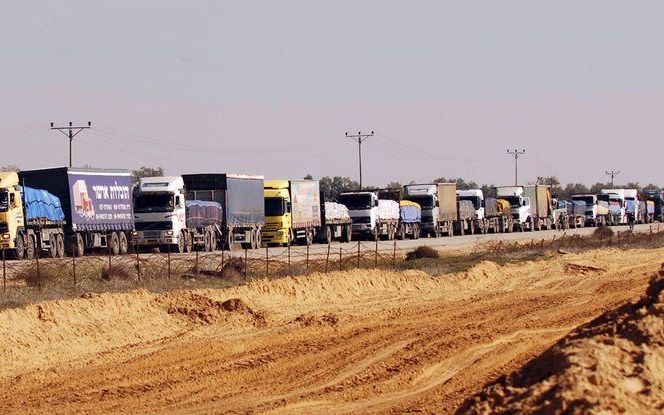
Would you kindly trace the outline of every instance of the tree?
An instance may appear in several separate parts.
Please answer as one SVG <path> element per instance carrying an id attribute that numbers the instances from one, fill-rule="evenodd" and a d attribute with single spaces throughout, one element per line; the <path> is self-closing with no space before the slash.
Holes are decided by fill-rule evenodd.
<path id="1" fill-rule="evenodd" d="M 388 189 L 402 189 L 403 187 L 403 186 L 400 182 L 394 181 L 392 181 L 387 184 L 385 188 Z"/>
<path id="2" fill-rule="evenodd" d="M 6 165 L 1 167 L 0 166 L 0 171 L 3 172 L 19 172 L 21 168 L 15 165 Z"/>
<path id="3" fill-rule="evenodd" d="M 159 177 L 164 176 L 164 169 L 161 167 L 156 167 L 156 168 L 145 166 L 143 166 L 138 169 L 132 170 L 131 175 L 132 181 L 134 185 L 138 185 L 140 178 L 149 177 Z"/>
<path id="4" fill-rule="evenodd" d="M 326 176 L 320 179 L 320 183 L 321 191 L 326 201 L 338 201 L 339 194 L 345 191 L 356 191 L 360 190 L 359 183 L 347 177 L 336 176 L 333 178 Z"/>
<path id="5" fill-rule="evenodd" d="M 311 174 L 307 174 L 303 179 L 304 180 L 312 180 L 314 179 L 312 175 Z"/>
<path id="6" fill-rule="evenodd" d="M 433 180 L 433 183 L 456 183 L 458 190 L 462 190 L 475 189 L 479 188 L 479 185 L 475 182 L 471 181 L 467 182 L 462 178 L 450 178 L 440 177 Z"/>

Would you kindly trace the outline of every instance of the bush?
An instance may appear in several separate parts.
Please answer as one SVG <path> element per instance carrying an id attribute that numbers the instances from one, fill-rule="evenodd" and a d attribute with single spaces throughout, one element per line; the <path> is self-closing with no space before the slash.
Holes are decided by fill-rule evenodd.
<path id="1" fill-rule="evenodd" d="M 593 233 L 594 236 L 601 239 L 607 239 L 613 236 L 614 234 L 613 230 L 610 227 L 606 226 L 598 226 Z"/>
<path id="2" fill-rule="evenodd" d="M 420 246 L 415 249 L 407 253 L 405 259 L 408 261 L 424 258 L 431 258 L 438 259 L 440 256 L 439 252 L 435 249 L 431 247 L 427 246 Z"/>

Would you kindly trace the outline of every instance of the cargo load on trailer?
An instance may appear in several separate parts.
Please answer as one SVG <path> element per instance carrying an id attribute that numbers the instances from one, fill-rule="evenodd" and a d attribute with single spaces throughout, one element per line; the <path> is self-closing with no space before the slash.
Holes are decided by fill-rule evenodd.
<path id="1" fill-rule="evenodd" d="M 220 228 L 220 248 L 225 249 L 232 249 L 235 243 L 240 243 L 245 249 L 258 249 L 262 243 L 262 230 L 265 225 L 264 176 L 259 176 L 235 174 L 224 174 L 204 173 L 202 174 L 187 174 L 182 176 L 185 188 L 186 199 L 213 202 L 221 204 L 222 222 Z"/>
<path id="2" fill-rule="evenodd" d="M 524 187 L 524 196 L 530 200 L 531 214 L 534 229 L 539 230 L 546 229 L 550 230 L 556 228 L 557 223 L 555 222 L 553 200 L 551 192 L 551 186 L 547 185 L 529 185 Z"/>
<path id="3" fill-rule="evenodd" d="M 449 237 L 454 235 L 454 226 L 457 219 L 457 208 L 456 183 L 440 183 L 436 184 L 420 184 L 404 185 L 403 198 L 410 201 L 417 203 L 421 206 L 422 214 L 422 221 L 420 227 L 420 232 L 425 235 L 436 237 L 446 233 Z"/>
<path id="4" fill-rule="evenodd" d="M 79 256 L 90 250 L 107 250 L 114 254 L 127 253 L 129 248 L 129 239 L 134 229 L 134 221 L 130 171 L 121 169 L 63 168 L 23 171 L 19 172 L 19 179 L 24 186 L 45 190 L 59 199 L 64 215 L 63 227 L 67 252 Z"/>
<path id="5" fill-rule="evenodd" d="M 348 208 L 342 204 L 334 202 L 323 202 L 321 205 L 323 223 L 319 231 L 318 240 L 323 243 L 330 243 L 334 240 L 339 240 L 342 242 L 350 242 L 352 238 L 352 220 L 350 216 Z"/>
<path id="6" fill-rule="evenodd" d="M 496 233 L 508 233 L 513 231 L 514 227 L 514 223 L 509 202 L 503 199 L 491 198 L 486 198 L 484 201 L 484 220 L 480 232 L 485 233 L 489 232 Z"/>

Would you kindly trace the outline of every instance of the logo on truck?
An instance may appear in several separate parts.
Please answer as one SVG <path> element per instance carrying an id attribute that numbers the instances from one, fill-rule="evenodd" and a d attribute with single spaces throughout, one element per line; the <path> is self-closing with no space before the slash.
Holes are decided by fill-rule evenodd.
<path id="1" fill-rule="evenodd" d="M 83 218 L 88 219 L 93 219 L 95 215 L 94 205 L 89 195 L 87 186 L 85 180 L 77 180 L 72 187 L 73 192 L 73 196 L 75 208 L 76 213 Z"/>

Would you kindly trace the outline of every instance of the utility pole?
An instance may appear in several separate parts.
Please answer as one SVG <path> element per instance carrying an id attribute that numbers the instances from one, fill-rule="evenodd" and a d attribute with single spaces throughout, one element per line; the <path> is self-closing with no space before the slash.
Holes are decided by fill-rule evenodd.
<path id="1" fill-rule="evenodd" d="M 61 132 L 66 135 L 69 139 L 69 167 L 72 167 L 72 145 L 74 137 L 79 134 L 82 130 L 91 128 L 91 123 L 89 120 L 87 126 L 73 126 L 71 121 L 68 126 L 59 127 L 55 127 L 52 121 L 50 124 L 52 130 L 57 130 Z"/>
<path id="2" fill-rule="evenodd" d="M 516 150 L 509 150 L 508 148 L 507 153 L 513 156 L 514 156 L 515 164 L 515 186 L 518 186 L 518 158 L 525 153 L 525 150 L 520 150 L 514 149 Z"/>
<path id="3" fill-rule="evenodd" d="M 362 174 L 362 143 L 368 139 L 374 136 L 374 130 L 369 134 L 362 134 L 361 131 L 356 134 L 349 134 L 347 131 L 345 134 L 346 137 L 355 140 L 358 144 L 359 168 L 359 179 L 360 191 L 363 187 Z"/>
<path id="4" fill-rule="evenodd" d="M 614 177 L 620 174 L 620 171 L 616 171 L 612 170 L 610 171 L 605 171 L 605 174 L 611 177 L 611 188 L 613 188 L 614 184 Z"/>

